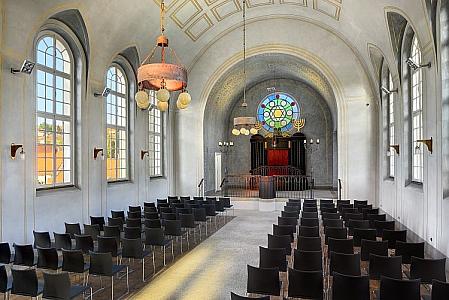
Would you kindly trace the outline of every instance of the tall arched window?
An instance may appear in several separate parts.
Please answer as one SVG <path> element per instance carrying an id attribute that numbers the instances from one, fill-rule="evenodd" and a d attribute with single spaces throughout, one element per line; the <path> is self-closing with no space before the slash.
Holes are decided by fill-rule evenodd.
<path id="1" fill-rule="evenodd" d="M 389 145 L 394 145 L 395 143 L 395 129 L 394 106 L 394 93 L 390 93 L 388 96 L 388 117 L 389 139 Z M 395 157 L 394 153 L 389 152 L 392 154 L 389 157 L 389 176 L 394 178 L 395 174 Z M 389 91 L 393 91 L 394 87 L 392 76 L 390 71 L 388 77 L 388 87 Z"/>
<path id="2" fill-rule="evenodd" d="M 411 117 L 412 141 L 411 145 L 412 161 L 412 181 L 419 182 L 423 182 L 423 147 L 419 145 L 416 141 L 422 139 L 423 133 L 423 88 L 422 69 L 420 68 L 417 70 L 411 70 Z M 422 58 L 421 51 L 416 35 L 413 38 L 410 52 L 411 58 L 417 65 L 421 65 Z"/>
<path id="3" fill-rule="evenodd" d="M 153 109 L 149 111 L 149 173 L 151 177 L 163 176 L 163 155 L 162 140 L 163 135 L 162 124 L 162 116 L 161 112 L 157 109 Z M 150 91 L 150 102 L 155 105 L 157 102 L 154 91 Z"/>
<path id="4" fill-rule="evenodd" d="M 69 186 L 74 184 L 74 140 L 73 136 L 74 122 L 73 84 L 74 80 L 73 71 L 73 55 L 66 42 L 59 36 L 53 33 L 44 35 L 38 39 L 36 46 L 36 104 L 36 165 L 37 171 L 36 178 L 38 188 L 53 188 L 63 186 Z"/>
<path id="5" fill-rule="evenodd" d="M 127 80 L 122 70 L 117 66 L 112 66 L 107 70 L 106 85 L 111 91 L 107 98 L 106 109 L 106 118 L 107 130 L 106 134 L 107 140 L 107 180 L 111 182 L 124 180 L 128 179 L 129 170 L 128 163 L 128 93 Z"/>

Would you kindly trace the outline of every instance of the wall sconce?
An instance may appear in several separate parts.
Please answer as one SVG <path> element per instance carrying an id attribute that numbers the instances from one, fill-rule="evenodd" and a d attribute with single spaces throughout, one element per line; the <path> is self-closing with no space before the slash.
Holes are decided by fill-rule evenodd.
<path id="1" fill-rule="evenodd" d="M 140 156 L 141 158 L 142 161 L 146 155 L 149 156 L 149 150 L 141 150 Z"/>
<path id="2" fill-rule="evenodd" d="M 409 67 L 415 71 L 422 68 L 431 68 L 431 62 L 428 63 L 423 65 L 418 65 L 418 64 L 414 62 L 412 58 L 408 58 L 406 61 Z"/>
<path id="3" fill-rule="evenodd" d="M 94 93 L 94 97 L 104 97 L 104 98 L 108 97 L 109 93 L 110 95 L 111 89 L 106 87 L 105 87 L 101 93 L 97 93 L 97 92 Z"/>
<path id="4" fill-rule="evenodd" d="M 431 139 L 423 139 L 415 141 L 418 143 L 421 143 L 426 145 L 428 150 L 432 155 L 433 151 L 433 137 L 429 138 Z M 419 145 L 417 145 L 418 150 L 419 149 Z"/>
<path id="5" fill-rule="evenodd" d="M 11 68 L 11 73 L 14 74 L 23 73 L 29 75 L 31 74 L 35 66 L 35 63 L 31 61 L 27 60 L 24 60 L 22 65 L 20 69 Z"/>
<path id="6" fill-rule="evenodd" d="M 104 149 L 102 148 L 94 148 L 93 152 L 93 156 L 94 160 L 97 160 L 98 156 L 100 155 L 101 160 L 104 160 Z"/>
<path id="7" fill-rule="evenodd" d="M 10 155 L 11 159 L 15 160 L 17 157 L 17 152 L 20 148 L 21 150 L 19 153 L 19 158 L 20 160 L 24 160 L 25 158 L 25 153 L 22 144 L 16 144 L 12 143 L 10 147 Z"/>
<path id="8" fill-rule="evenodd" d="M 400 153 L 400 147 L 397 143 L 396 145 L 390 145 L 389 148 L 394 149 L 394 150 L 398 156 Z M 390 151 L 390 155 L 391 157 L 391 153 Z"/>
<path id="9" fill-rule="evenodd" d="M 398 93 L 398 88 L 395 89 L 390 91 L 389 89 L 383 86 L 381 88 L 382 92 L 388 95 L 392 94 L 393 93 Z"/>

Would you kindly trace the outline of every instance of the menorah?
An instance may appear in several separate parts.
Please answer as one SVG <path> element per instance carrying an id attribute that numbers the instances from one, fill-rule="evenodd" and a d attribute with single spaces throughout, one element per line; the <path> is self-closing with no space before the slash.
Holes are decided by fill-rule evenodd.
<path id="1" fill-rule="evenodd" d="M 305 127 L 305 119 L 303 118 L 296 120 L 293 121 L 294 128 L 296 128 L 298 132 Z"/>

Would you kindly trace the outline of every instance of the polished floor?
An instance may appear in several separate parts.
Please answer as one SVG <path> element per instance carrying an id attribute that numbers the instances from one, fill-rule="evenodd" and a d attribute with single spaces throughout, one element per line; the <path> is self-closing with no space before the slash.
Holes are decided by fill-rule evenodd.
<path id="1" fill-rule="evenodd" d="M 131 296 L 131 299 L 180 299 L 185 300 L 190 299 L 194 300 L 207 299 L 230 299 L 230 291 L 240 294 L 244 294 L 246 290 L 247 264 L 257 266 L 259 262 L 259 245 L 267 245 L 267 233 L 271 231 L 272 226 L 280 212 L 263 212 L 248 210 L 235 210 L 236 217 L 219 230 L 177 261 L 154 279 L 137 293 Z"/>

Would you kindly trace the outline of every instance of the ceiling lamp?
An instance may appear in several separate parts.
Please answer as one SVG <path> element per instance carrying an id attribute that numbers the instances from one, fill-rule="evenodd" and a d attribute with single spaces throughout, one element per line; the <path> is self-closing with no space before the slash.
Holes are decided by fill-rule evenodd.
<path id="1" fill-rule="evenodd" d="M 232 130 L 232 134 L 237 136 L 241 134 L 247 136 L 252 133 L 253 135 L 258 133 L 256 118 L 252 117 L 243 116 L 234 118 L 234 127 Z M 248 105 L 246 102 L 246 90 L 247 86 L 246 65 L 246 0 L 243 0 L 243 73 L 244 81 L 243 98 L 243 102 L 240 106 L 244 109 L 246 109 Z"/>
<path id="2" fill-rule="evenodd" d="M 148 56 L 144 60 L 138 69 L 137 76 L 139 91 L 136 95 L 136 102 L 139 108 L 146 109 L 150 106 L 149 96 L 145 90 L 156 90 L 156 98 L 158 101 L 157 105 L 158 109 L 164 108 L 167 111 L 170 97 L 170 92 L 177 91 L 182 91 L 179 96 L 177 106 L 178 108 L 183 109 L 187 107 L 191 100 L 190 95 L 186 92 L 187 82 L 187 69 L 181 64 L 179 59 L 174 50 L 170 48 L 168 38 L 164 35 L 165 29 L 164 25 L 165 17 L 165 5 L 163 0 L 160 6 L 160 24 L 161 34 L 156 41 L 156 45 Z M 165 102 L 167 105 L 159 104 Z M 148 96 L 148 101 L 145 100 Z"/>

